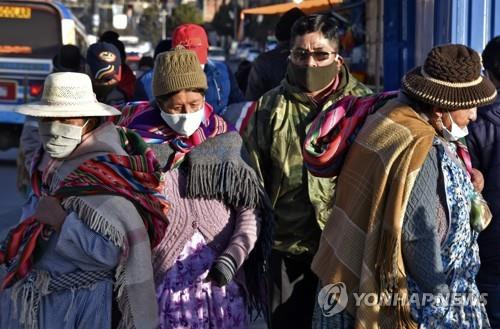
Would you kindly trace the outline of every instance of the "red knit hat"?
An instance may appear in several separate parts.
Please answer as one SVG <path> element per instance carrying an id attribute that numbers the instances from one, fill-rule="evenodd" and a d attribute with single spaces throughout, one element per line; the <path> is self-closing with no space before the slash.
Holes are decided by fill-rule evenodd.
<path id="1" fill-rule="evenodd" d="M 193 51 L 197 54 L 199 62 L 204 65 L 207 61 L 208 53 L 208 42 L 207 35 L 203 27 L 195 24 L 184 24 L 177 27 L 173 33 L 172 38 L 172 47 L 174 48 L 178 45 L 182 45 L 187 49 Z"/>

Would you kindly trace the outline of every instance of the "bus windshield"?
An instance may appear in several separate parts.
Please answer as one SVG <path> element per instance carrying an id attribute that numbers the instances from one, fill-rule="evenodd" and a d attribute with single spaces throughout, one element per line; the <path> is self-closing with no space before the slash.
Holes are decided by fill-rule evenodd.
<path id="1" fill-rule="evenodd" d="M 42 58 L 51 58 L 56 54 L 62 43 L 61 36 L 61 20 L 59 14 L 56 9 L 49 5 L 45 4 L 38 4 L 19 2 L 0 2 L 0 57 L 19 57 Z"/>

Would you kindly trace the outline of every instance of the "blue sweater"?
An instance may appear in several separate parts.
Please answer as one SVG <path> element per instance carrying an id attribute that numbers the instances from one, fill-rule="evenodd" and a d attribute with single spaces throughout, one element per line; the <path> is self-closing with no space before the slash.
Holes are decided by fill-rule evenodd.
<path id="1" fill-rule="evenodd" d="M 229 105 L 235 103 L 244 101 L 244 96 L 240 90 L 233 74 L 225 63 L 208 60 L 204 67 L 204 71 L 207 78 L 208 88 L 206 95 L 206 100 L 213 108 L 216 113 L 219 114 Z"/>

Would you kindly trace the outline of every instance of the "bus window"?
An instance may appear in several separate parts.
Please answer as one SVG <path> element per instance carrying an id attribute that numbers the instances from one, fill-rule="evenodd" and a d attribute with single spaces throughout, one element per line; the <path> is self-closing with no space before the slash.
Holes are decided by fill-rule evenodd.
<path id="1" fill-rule="evenodd" d="M 19 57 L 42 58 L 51 58 L 56 54 L 60 47 L 62 42 L 61 37 L 61 21 L 59 13 L 52 6 L 41 4 L 26 3 L 20 4 L 12 2 L 0 2 L 0 43 L 0 57 Z"/>

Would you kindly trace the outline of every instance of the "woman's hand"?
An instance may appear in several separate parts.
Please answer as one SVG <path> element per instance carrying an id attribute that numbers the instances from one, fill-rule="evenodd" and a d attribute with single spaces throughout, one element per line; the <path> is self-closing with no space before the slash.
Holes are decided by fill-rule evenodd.
<path id="1" fill-rule="evenodd" d="M 478 170 L 474 168 L 472 168 L 471 179 L 474 187 L 477 192 L 482 192 L 482 191 L 484 187 L 484 178 L 481 172 Z"/>
<path id="2" fill-rule="evenodd" d="M 234 278 L 236 271 L 236 265 L 234 259 L 230 255 L 226 254 L 218 257 L 213 264 L 204 282 L 209 282 L 209 281 L 213 282 L 216 286 L 221 287 L 227 285 Z"/>
<path id="3" fill-rule="evenodd" d="M 42 196 L 39 200 L 34 216 L 38 221 L 44 224 L 51 226 L 54 230 L 59 231 L 67 215 L 65 210 L 62 207 L 58 199 L 53 197 L 47 196 Z"/>

